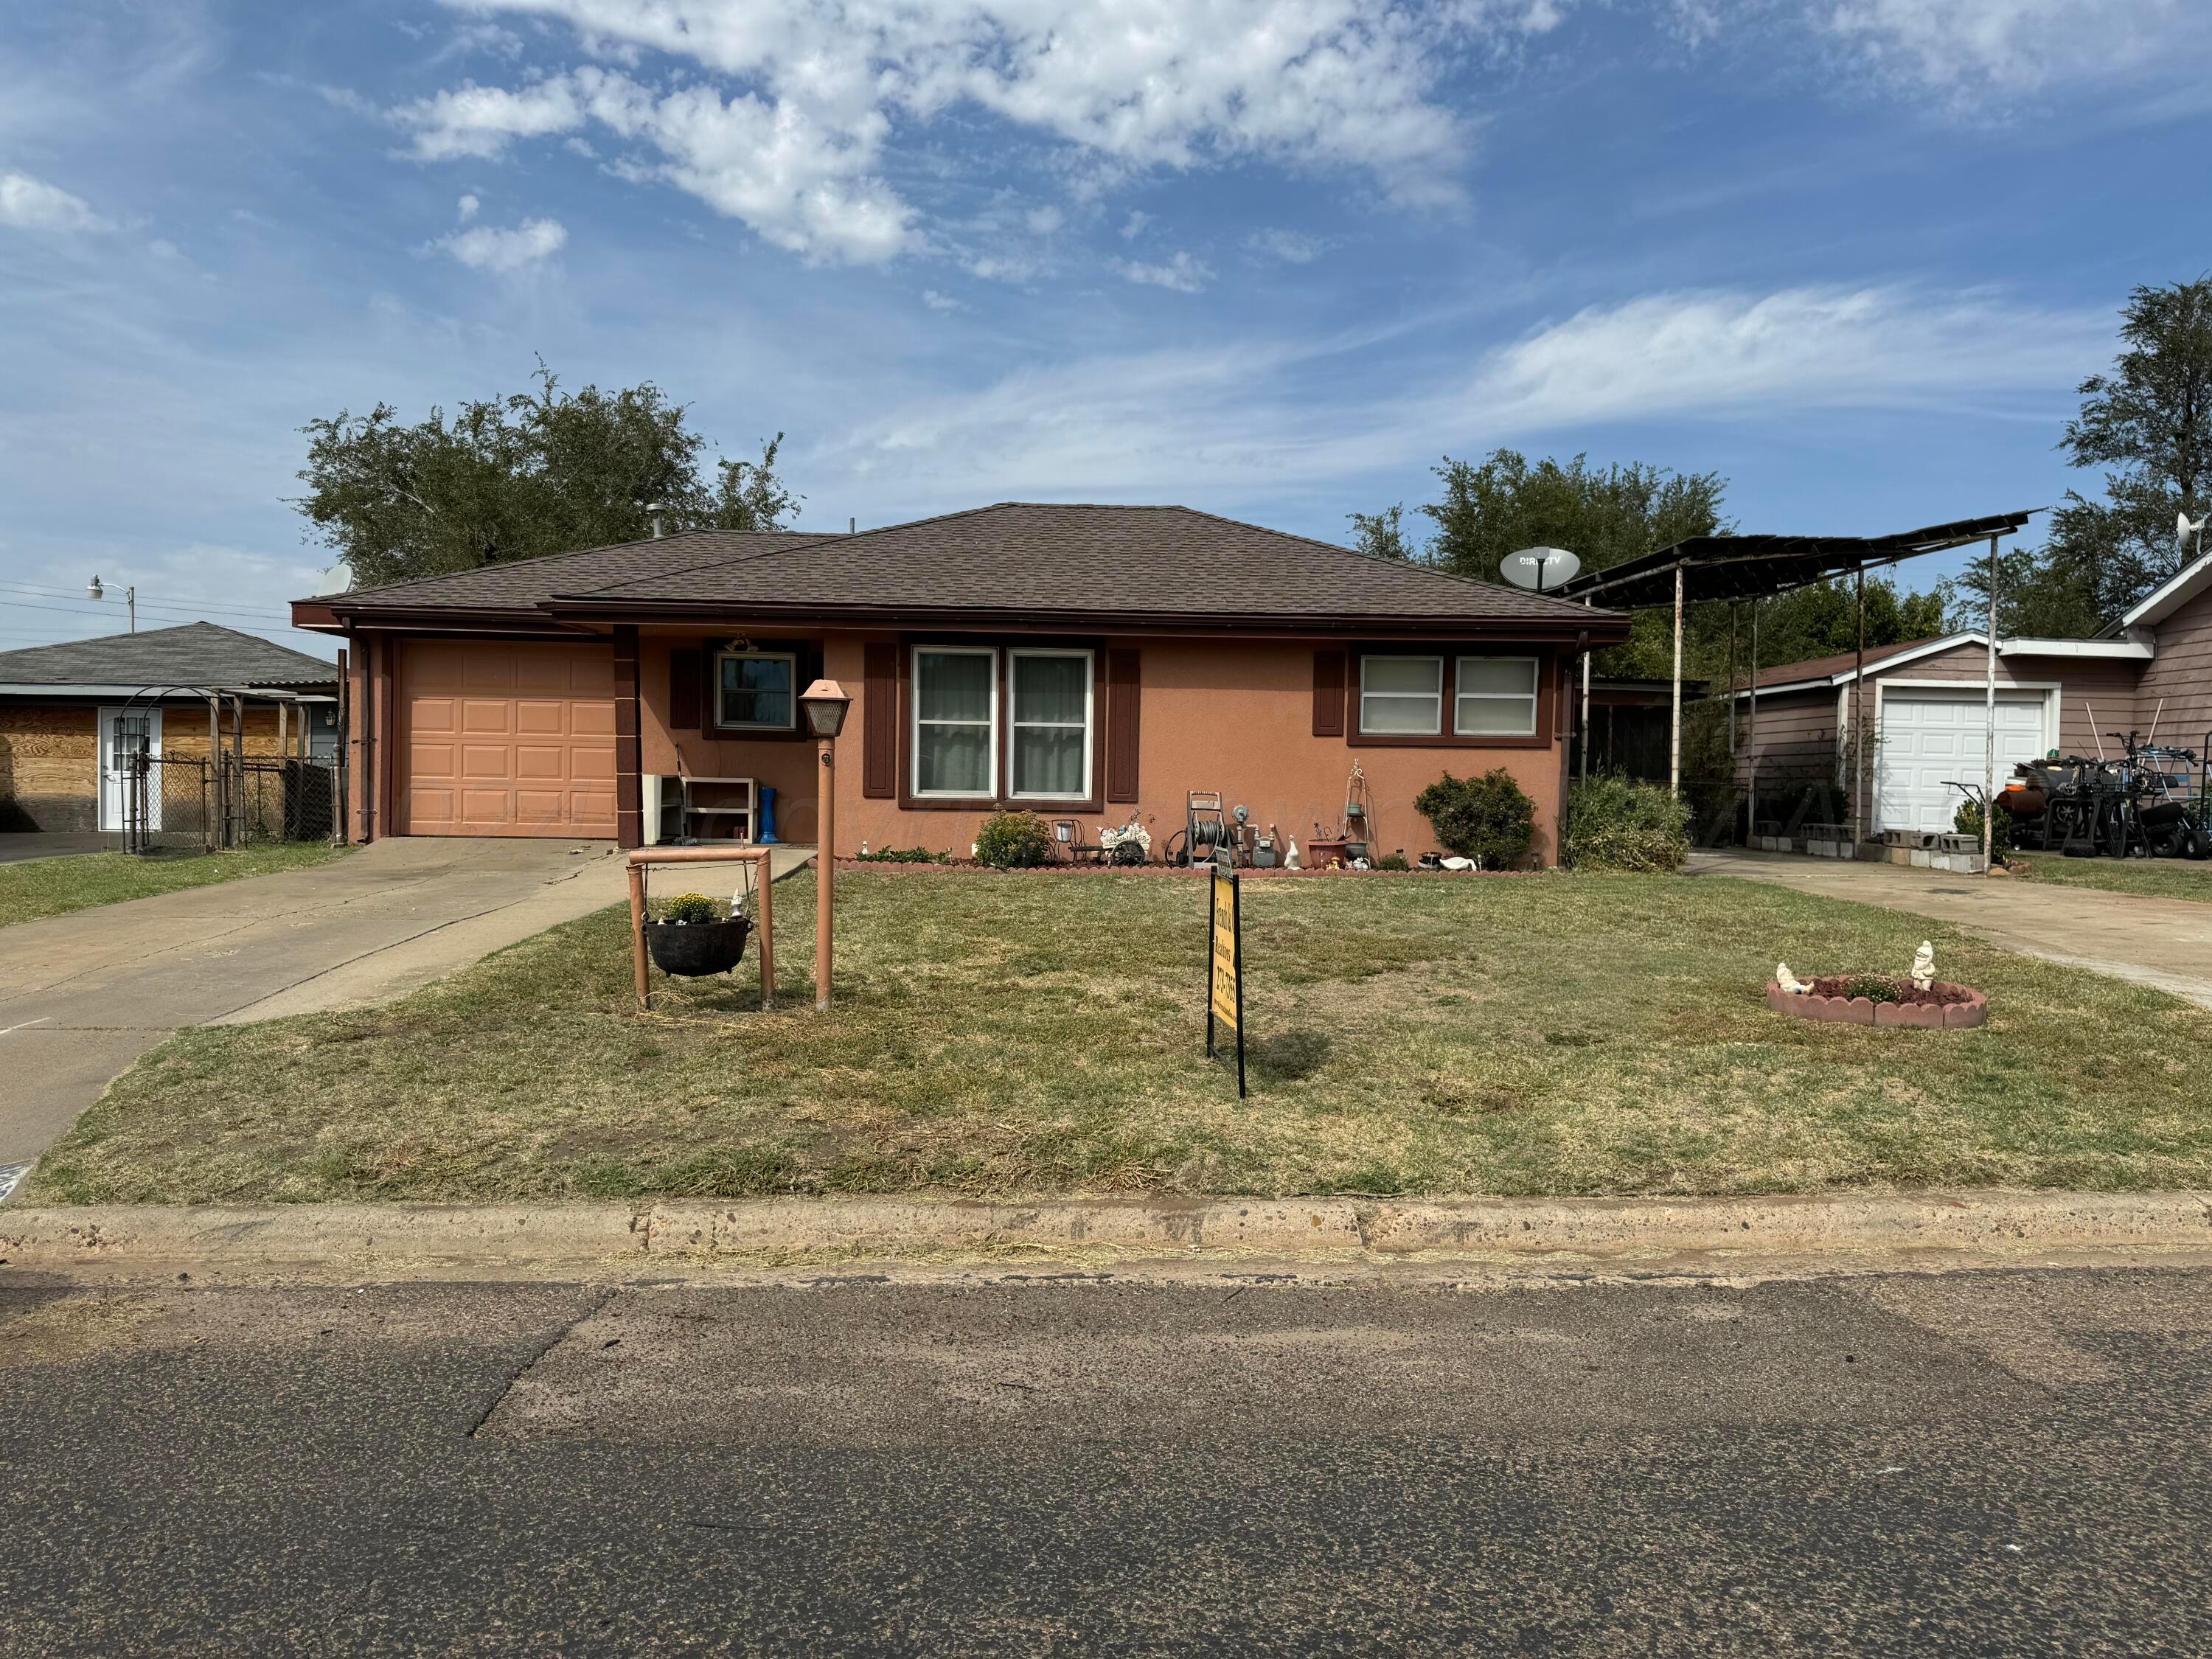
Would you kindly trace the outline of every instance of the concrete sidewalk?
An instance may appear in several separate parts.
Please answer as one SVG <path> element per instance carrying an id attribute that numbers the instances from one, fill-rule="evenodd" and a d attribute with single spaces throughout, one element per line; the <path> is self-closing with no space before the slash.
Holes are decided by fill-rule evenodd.
<path id="1" fill-rule="evenodd" d="M 314 868 L 210 885 L 0 928 L 0 1065 L 9 1083 L 0 1093 L 0 1168 L 34 1159 L 121 1071 L 179 1028 L 230 1018 L 256 1018 L 380 1000 L 441 976 L 501 946 L 623 898 L 623 864 L 605 842 L 394 838 Z"/>
<path id="2" fill-rule="evenodd" d="M 1693 876 L 1722 875 L 1787 886 L 1802 891 L 1916 914 L 1958 926 L 2008 950 L 2129 980 L 2212 1008 L 2212 907 L 2185 901 L 2037 884 L 2010 878 L 1954 875 L 1894 866 L 1732 849 L 1705 849 L 1692 854 L 1687 872 Z"/>

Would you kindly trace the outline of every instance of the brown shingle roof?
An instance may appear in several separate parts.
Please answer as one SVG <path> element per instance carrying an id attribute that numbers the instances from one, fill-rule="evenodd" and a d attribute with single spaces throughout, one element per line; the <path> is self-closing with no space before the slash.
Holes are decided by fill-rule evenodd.
<path id="1" fill-rule="evenodd" d="M 685 531 L 655 540 L 606 546 L 506 562 L 331 597 L 326 602 L 337 605 L 401 606 L 428 609 L 531 609 L 563 592 L 583 591 L 630 578 L 650 578 L 702 563 L 738 559 L 784 544 L 816 539 L 787 532 L 756 532 Z"/>
<path id="2" fill-rule="evenodd" d="M 764 550 L 760 555 L 667 574 L 646 575 L 583 592 L 564 587 L 561 598 L 574 602 L 668 602 L 740 605 L 1047 613 L 1275 617 L 1589 621 L 1590 611 L 1559 599 L 1442 573 L 1181 507 L 1004 503 L 851 535 L 833 535 Z"/>
<path id="3" fill-rule="evenodd" d="M 1760 669 L 1757 680 L 1760 687 L 1827 679 L 1851 671 L 1857 662 L 1856 652 L 1847 652 Z M 1870 670 L 1889 658 L 1927 646 L 1941 635 L 1866 648 L 1865 663 Z"/>
<path id="4" fill-rule="evenodd" d="M 337 665 L 258 637 L 203 621 L 184 625 L 26 648 L 0 653 L 0 684 L 226 687 L 319 685 L 337 681 Z"/>

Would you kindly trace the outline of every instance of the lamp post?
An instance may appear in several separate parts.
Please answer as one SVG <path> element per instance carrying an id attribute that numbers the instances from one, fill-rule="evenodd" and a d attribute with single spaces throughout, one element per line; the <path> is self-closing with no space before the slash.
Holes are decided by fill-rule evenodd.
<path id="1" fill-rule="evenodd" d="M 851 700 L 836 681 L 825 678 L 812 683 L 799 700 L 817 743 L 820 765 L 818 819 L 816 994 L 817 1012 L 825 1012 L 830 1005 L 832 967 L 832 892 L 835 853 L 835 787 L 834 747 L 849 710 Z"/>
<path id="2" fill-rule="evenodd" d="M 95 574 L 90 580 L 87 588 L 87 598 L 94 600 L 101 600 L 105 598 L 106 589 L 99 575 Z M 126 586 L 126 602 L 129 616 L 129 631 L 135 634 L 135 584 Z"/>

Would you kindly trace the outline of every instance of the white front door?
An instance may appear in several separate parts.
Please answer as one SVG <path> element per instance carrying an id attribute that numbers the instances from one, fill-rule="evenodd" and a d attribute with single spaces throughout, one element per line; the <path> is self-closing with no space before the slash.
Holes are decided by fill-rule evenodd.
<path id="1" fill-rule="evenodd" d="M 1877 765 L 1876 830 L 1948 832 L 1953 830 L 1956 811 L 1966 798 L 1952 782 L 1983 784 L 1989 718 L 1983 689 L 1885 688 L 1882 694 Z M 1999 690 L 1996 705 L 1996 779 L 2001 788 L 2016 763 L 2038 758 L 2046 749 L 2047 693 Z"/>
<path id="2" fill-rule="evenodd" d="M 129 708 L 102 708 L 97 712 L 100 781 L 99 829 L 120 831 L 125 825 L 129 784 L 128 756 L 139 751 L 157 758 L 161 751 L 161 708 L 140 706 Z M 156 775 L 149 778 L 146 799 L 147 830 L 158 830 L 161 826 L 161 779 Z"/>

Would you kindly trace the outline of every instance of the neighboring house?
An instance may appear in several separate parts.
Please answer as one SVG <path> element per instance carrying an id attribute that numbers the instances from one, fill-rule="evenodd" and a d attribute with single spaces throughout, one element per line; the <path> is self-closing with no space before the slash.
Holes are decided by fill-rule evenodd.
<path id="1" fill-rule="evenodd" d="M 301 751 L 302 731 L 312 752 L 329 754 L 338 745 L 336 665 L 224 627 L 198 623 L 0 653 L 0 830 L 77 832 L 121 828 L 120 754 L 136 746 L 156 756 L 206 756 L 210 741 L 209 690 L 238 694 L 244 699 L 244 749 L 252 755 Z"/>
<path id="2" fill-rule="evenodd" d="M 675 833 L 679 776 L 774 786 L 782 839 L 816 838 L 820 772 L 796 699 L 817 674 L 836 678 L 854 700 L 836 767 L 838 849 L 921 846 L 966 854 L 982 813 L 1006 805 L 1076 821 L 1084 836 L 1139 816 L 1161 846 L 1184 822 L 1187 792 L 1207 789 L 1300 840 L 1342 819 L 1347 777 L 1358 762 L 1374 801 L 1372 844 L 1414 854 L 1435 845 L 1412 799 L 1441 774 L 1509 770 L 1537 804 L 1540 859 L 1553 859 L 1577 653 L 1626 637 L 1626 617 L 1387 560 L 1184 508 L 1009 503 L 848 535 L 696 532 L 295 603 L 295 624 L 347 636 L 355 681 L 356 834 L 614 836 L 628 846 Z M 742 805 L 746 785 L 693 783 L 694 795 Z"/>
<path id="3" fill-rule="evenodd" d="M 2015 763 L 2051 753 L 2118 756 L 2130 731 L 2203 752 L 2212 725 L 2212 556 L 2208 555 L 2133 609 L 2106 638 L 2093 640 L 2001 639 L 1997 650 L 1996 777 L 2007 779 Z M 1875 736 L 1871 830 L 1948 830 L 1963 795 L 1951 782 L 1980 783 L 1984 773 L 1987 654 L 1979 632 L 1870 648 L 1866 652 L 1866 717 Z M 1782 824 L 1803 808 L 1807 786 L 1826 786 L 1844 796 L 1856 659 L 1845 653 L 1761 670 L 1755 739 L 1749 728 L 1749 691 L 1736 692 L 1738 782 L 1749 787 L 1755 757 L 1760 819 Z"/>

